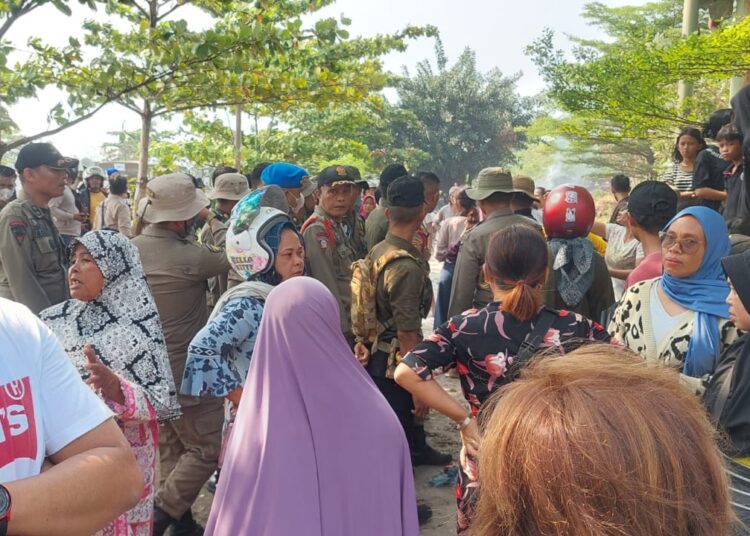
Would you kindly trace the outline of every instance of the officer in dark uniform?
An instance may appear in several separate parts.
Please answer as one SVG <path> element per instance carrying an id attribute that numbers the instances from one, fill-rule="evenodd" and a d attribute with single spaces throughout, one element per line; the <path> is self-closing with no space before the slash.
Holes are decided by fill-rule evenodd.
<path id="1" fill-rule="evenodd" d="M 392 251 L 401 250 L 408 254 L 390 261 L 378 275 L 376 294 L 376 312 L 378 323 L 378 331 L 367 369 L 378 387 L 391 405 L 403 427 L 412 452 L 414 465 L 444 465 L 451 462 L 451 455 L 439 453 L 426 444 L 423 425 L 415 422 L 415 415 L 423 418 L 427 408 L 412 399 L 411 395 L 394 381 L 393 375 L 401 357 L 413 349 L 422 339 L 422 320 L 427 317 L 432 303 L 433 294 L 429 266 L 412 240 L 424 217 L 424 185 L 419 179 L 412 177 L 402 177 L 394 181 L 388 188 L 388 208 L 386 212 L 389 223 L 389 230 L 384 240 L 371 249 L 369 256 L 373 262 Z"/>
<path id="2" fill-rule="evenodd" d="M 52 218 L 48 205 L 50 199 L 63 195 L 69 170 L 77 168 L 78 161 L 61 155 L 54 146 L 48 143 L 29 143 L 21 149 L 15 165 L 20 177 L 24 193 L 23 200 L 16 199 L 8 203 L 0 214 L 0 296 L 22 303 L 36 313 L 69 298 L 66 269 L 67 262 L 65 249 Z"/>
<path id="3" fill-rule="evenodd" d="M 388 231 L 388 221 L 385 214 L 388 202 L 387 191 L 390 184 L 398 178 L 407 175 L 407 169 L 401 164 L 390 164 L 381 172 L 379 185 L 381 196 L 378 206 L 370 213 L 365 222 L 365 239 L 368 250 L 372 248 L 384 239 Z"/>

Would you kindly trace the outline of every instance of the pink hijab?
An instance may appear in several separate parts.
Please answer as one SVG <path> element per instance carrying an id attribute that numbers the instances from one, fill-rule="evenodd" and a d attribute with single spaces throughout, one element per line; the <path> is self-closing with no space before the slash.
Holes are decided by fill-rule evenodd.
<path id="1" fill-rule="evenodd" d="M 399 420 L 352 353 L 340 331 L 338 303 L 324 285 L 308 277 L 295 277 L 281 284 L 268 295 L 246 384 L 205 534 L 221 536 L 251 535 L 256 536 L 418 536 L 414 483 L 408 447 Z"/>

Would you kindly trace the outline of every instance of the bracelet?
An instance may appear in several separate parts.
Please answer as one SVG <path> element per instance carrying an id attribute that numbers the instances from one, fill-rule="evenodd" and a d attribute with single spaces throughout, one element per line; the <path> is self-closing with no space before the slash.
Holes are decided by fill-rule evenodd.
<path id="1" fill-rule="evenodd" d="M 472 419 L 471 415 L 470 415 L 466 417 L 462 423 L 457 425 L 456 427 L 459 432 L 464 430 L 464 429 L 468 427 L 472 420 Z"/>

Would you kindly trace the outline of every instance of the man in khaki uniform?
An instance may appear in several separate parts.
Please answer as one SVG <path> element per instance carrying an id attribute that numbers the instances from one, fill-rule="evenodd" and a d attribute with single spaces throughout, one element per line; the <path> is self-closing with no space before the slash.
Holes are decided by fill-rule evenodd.
<path id="1" fill-rule="evenodd" d="M 387 199 L 387 193 L 389 185 L 398 178 L 407 175 L 407 169 L 401 164 L 389 164 L 382 172 L 380 176 L 379 186 L 381 197 L 377 207 L 369 214 L 365 223 L 365 239 L 368 250 L 372 249 L 373 247 L 384 239 L 388 231 L 388 221 L 385 214 L 388 202 Z"/>
<path id="2" fill-rule="evenodd" d="M 465 235 L 460 244 L 453 279 L 448 316 L 449 318 L 473 307 L 483 307 L 492 301 L 492 293 L 484 280 L 482 270 L 488 245 L 491 238 L 498 230 L 511 225 L 521 223 L 531 226 L 541 231 L 539 224 L 524 216 L 514 214 L 511 205 L 515 193 L 526 193 L 514 188 L 511 174 L 501 168 L 486 168 L 481 171 L 472 185 L 466 192 L 470 198 L 476 200 L 479 207 L 485 215 L 485 219 Z"/>
<path id="3" fill-rule="evenodd" d="M 314 213 L 301 228 L 306 250 L 307 274 L 323 283 L 336 297 L 340 311 L 342 332 L 350 343 L 353 343 L 350 314 L 351 296 L 352 263 L 360 258 L 357 254 L 356 249 L 342 222 L 350 209 L 352 189 L 355 183 L 344 166 L 334 165 L 323 170 L 318 176 L 319 203 Z"/>
<path id="4" fill-rule="evenodd" d="M 229 264 L 223 251 L 213 246 L 201 246 L 193 240 L 193 223 L 197 217 L 203 219 L 216 231 L 221 224 L 207 208 L 209 201 L 201 191 L 196 189 L 191 178 L 181 173 L 154 178 L 144 191 L 149 202 L 142 213 L 147 226 L 133 241 L 139 251 L 143 266 L 159 312 L 171 365 L 178 391 L 183 377 L 188 346 L 195 334 L 207 323 L 206 282 L 208 278 L 227 273 Z M 223 420 L 223 400 L 219 398 L 200 398 L 179 395 L 183 416 L 160 427 L 160 442 L 161 482 L 155 496 L 154 535 L 161 536 L 173 523 L 180 534 L 203 534 L 193 520 L 190 508 L 203 485 L 217 468 Z"/>
<path id="5" fill-rule="evenodd" d="M 205 225 L 200 232 L 199 241 L 203 244 L 209 246 L 215 246 L 221 250 L 225 250 L 226 223 L 229 219 L 232 210 L 239 200 L 250 192 L 246 177 L 238 173 L 226 173 L 218 176 L 214 182 L 214 189 L 206 196 L 210 199 L 215 200 L 215 206 L 212 212 L 215 217 L 215 225 Z M 213 309 L 219 298 L 227 289 L 227 273 L 209 278 L 207 300 L 209 311 Z"/>
<path id="6" fill-rule="evenodd" d="M 66 269 L 67 262 L 65 249 L 51 215 L 48 204 L 51 199 L 60 196 L 64 193 L 68 171 L 77 167 L 78 160 L 63 157 L 50 143 L 29 143 L 20 150 L 16 163 L 16 168 L 20 176 L 24 194 L 22 200 L 17 199 L 8 203 L 0 214 L 0 296 L 22 303 L 36 313 L 69 298 Z"/>
<path id="7" fill-rule="evenodd" d="M 409 255 L 389 261 L 378 275 L 376 293 L 376 312 L 379 331 L 366 369 L 396 414 L 404 430 L 411 452 L 414 465 L 445 465 L 451 462 L 451 455 L 437 452 L 427 444 L 421 419 L 427 412 L 427 408 L 396 383 L 393 378 L 395 369 L 401 357 L 413 349 L 422 339 L 422 321 L 429 313 L 433 296 L 429 265 L 413 242 L 413 237 L 424 217 L 424 185 L 419 179 L 412 177 L 401 177 L 388 186 L 388 208 L 386 212 L 389 222 L 389 231 L 384 240 L 373 247 L 369 254 L 373 262 L 392 251 L 400 250 Z M 425 512 L 420 510 L 420 516 L 424 520 Z"/>

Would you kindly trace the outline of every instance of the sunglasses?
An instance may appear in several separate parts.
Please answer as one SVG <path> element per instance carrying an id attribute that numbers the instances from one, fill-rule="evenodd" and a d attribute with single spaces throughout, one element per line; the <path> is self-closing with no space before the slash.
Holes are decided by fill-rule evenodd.
<path id="1" fill-rule="evenodd" d="M 680 249 L 683 253 L 690 254 L 696 252 L 701 245 L 701 242 L 692 238 L 677 239 L 676 235 L 661 231 L 659 234 L 660 242 L 663 249 L 671 249 L 675 244 L 679 244 Z"/>

